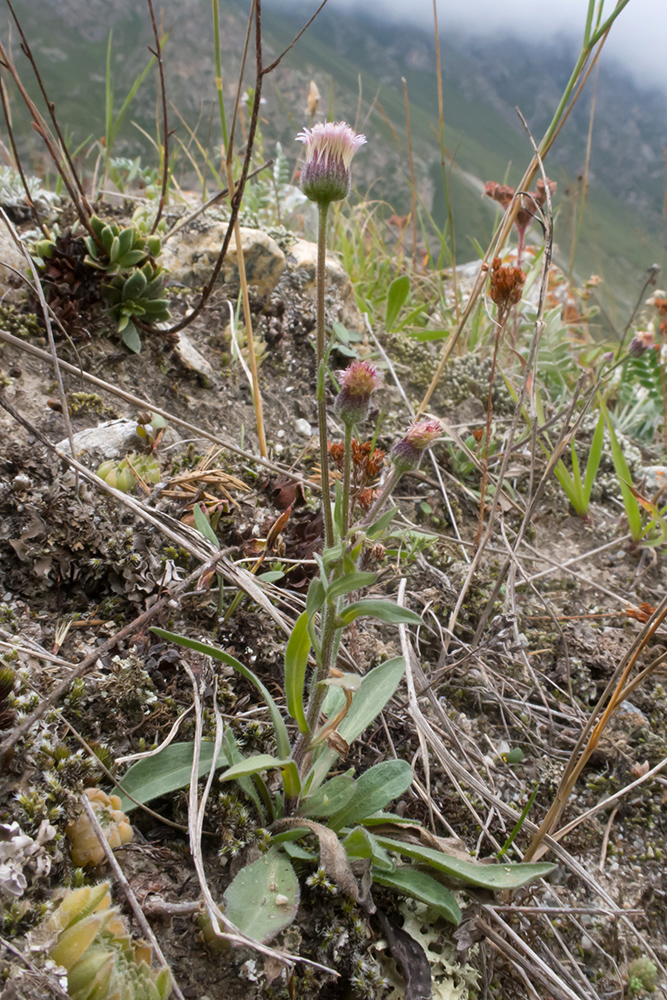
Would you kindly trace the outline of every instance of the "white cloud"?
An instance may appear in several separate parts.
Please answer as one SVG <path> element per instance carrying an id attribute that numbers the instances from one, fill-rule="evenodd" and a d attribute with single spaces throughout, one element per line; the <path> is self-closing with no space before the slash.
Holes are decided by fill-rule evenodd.
<path id="1" fill-rule="evenodd" d="M 555 35 L 566 33 L 577 39 L 582 38 L 589 0 L 464 0 L 438 0 L 438 17 L 441 31 L 450 25 L 478 35 L 503 32 L 537 41 L 548 41 Z M 665 55 L 665 39 L 667 35 L 667 3 L 663 0 L 631 0 L 613 25 L 605 47 L 606 58 L 618 59 L 642 84 L 667 87 L 667 59 Z M 433 0 L 329 0 L 328 6 L 367 11 L 376 15 L 384 12 L 393 19 L 433 27 Z M 605 0 L 604 15 L 610 14 L 614 6 L 614 0 Z"/>

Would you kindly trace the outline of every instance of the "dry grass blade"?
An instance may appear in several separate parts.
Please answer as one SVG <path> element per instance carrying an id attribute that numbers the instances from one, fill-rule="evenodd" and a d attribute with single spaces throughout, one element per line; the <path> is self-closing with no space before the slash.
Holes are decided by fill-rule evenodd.
<path id="1" fill-rule="evenodd" d="M 562 813 L 576 783 L 584 767 L 597 745 L 613 713 L 621 702 L 627 680 L 641 652 L 667 616 L 667 597 L 665 597 L 621 661 L 593 712 L 578 741 L 563 775 L 554 800 L 526 853 L 527 860 L 540 856 L 547 848 L 541 849 L 544 837 L 551 833 Z M 594 723 L 599 713 L 599 721 Z"/>
<path id="2" fill-rule="evenodd" d="M 144 936 L 151 944 L 162 966 L 169 967 L 155 935 L 142 910 L 140 905 L 111 848 L 104 834 L 103 830 L 87 796 L 82 794 L 80 801 L 99 842 L 119 884 L 131 908 Z M 172 972 L 172 989 L 175 996 L 180 1000 L 185 1000 L 184 996 L 174 978 Z"/>
<path id="3" fill-rule="evenodd" d="M 223 734 L 223 724 L 214 691 L 215 739 L 212 766 L 200 801 L 198 794 L 198 782 L 200 751 L 203 735 L 203 706 L 201 684 L 186 661 L 182 661 L 192 685 L 195 711 L 195 721 L 194 750 L 189 793 L 188 816 L 189 820 L 190 850 L 212 928 L 216 936 L 235 944 L 245 946 L 287 965 L 293 965 L 296 961 L 303 962 L 334 976 L 339 977 L 336 971 L 318 963 L 271 948 L 245 935 L 227 919 L 212 896 L 204 867 L 201 842 L 206 805 L 215 771 L 215 763 L 221 750 Z"/>
<path id="4" fill-rule="evenodd" d="M 319 488 L 318 483 L 312 483 L 301 475 L 295 473 L 288 467 L 257 456 L 240 448 L 234 444 L 205 429 L 180 418 L 176 415 L 146 399 L 124 391 L 118 387 L 64 361 L 58 361 L 61 369 L 135 406 L 140 410 L 148 410 L 163 417 L 171 423 L 185 429 L 190 433 L 224 448 L 229 452 L 272 471 L 288 477 L 296 482 L 307 483 L 315 488 Z M 0 329 L 0 339 L 24 352 L 48 362 L 53 363 L 49 353 Z"/>
<path id="5" fill-rule="evenodd" d="M 470 768 L 461 763 L 450 751 L 432 723 L 425 717 L 418 703 L 410 706 L 410 713 L 416 724 L 422 731 L 430 749 L 454 785 L 463 803 L 483 829 L 484 824 L 469 800 L 462 786 L 466 787 L 482 800 L 494 808 L 499 816 L 505 816 L 515 824 L 520 818 L 519 812 L 496 795 L 488 783 L 483 780 Z M 613 899 L 585 866 L 547 833 L 543 840 L 558 860 L 568 867 L 572 873 L 612 911 L 636 939 L 639 947 L 656 965 L 663 975 L 667 977 L 667 970 L 645 936 L 634 925 L 625 911 L 617 907 Z M 399 626 L 403 656 L 410 657 L 416 689 L 427 687 L 428 681 L 411 646 L 406 626 Z M 436 718 L 446 725 L 447 717 L 442 705 L 432 690 L 428 688 L 427 695 Z M 535 834 L 539 827 L 526 817 L 523 823 L 523 830 Z M 489 831 L 489 838 L 496 851 L 500 846 Z"/>

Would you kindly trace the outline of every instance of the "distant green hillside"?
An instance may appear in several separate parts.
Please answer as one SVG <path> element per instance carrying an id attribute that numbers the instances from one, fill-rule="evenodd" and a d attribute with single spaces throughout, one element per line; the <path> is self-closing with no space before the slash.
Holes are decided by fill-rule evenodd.
<path id="1" fill-rule="evenodd" d="M 419 189 L 438 226 L 444 226 L 446 214 L 440 163 L 434 45 L 428 34 L 415 29 L 385 25 L 325 10 L 267 83 L 263 130 L 267 151 L 279 138 L 288 156 L 296 161 L 295 130 L 306 124 L 305 106 L 308 81 L 314 78 L 322 95 L 322 110 L 353 122 L 358 117 L 370 141 L 354 165 L 359 192 L 387 202 L 401 215 L 410 209 L 409 173 L 401 77 L 405 77 L 410 95 L 413 142 Z M 560 48 L 538 51 L 514 41 L 491 46 L 442 37 L 446 145 L 454 160 L 450 182 L 459 263 L 475 257 L 474 241 L 486 245 L 492 232 L 496 206 L 480 194 L 484 180 L 518 182 L 531 153 L 528 139 L 517 124 L 512 102 L 521 105 L 538 139 L 572 66 L 572 54 Z M 594 144 L 590 190 L 575 259 L 576 273 L 583 279 L 594 271 L 604 277 L 602 292 L 608 313 L 622 327 L 649 265 L 666 263 L 663 221 L 656 209 L 661 190 L 656 170 L 641 172 L 641 156 L 631 158 L 615 108 L 629 106 L 625 117 L 630 121 L 637 103 L 626 82 L 601 73 L 600 126 L 608 139 L 606 152 Z M 116 110 L 146 61 L 151 35 L 144 10 L 128 0 L 15 0 L 15 6 L 39 57 L 44 76 L 73 146 L 100 138 L 104 130 L 106 49 L 109 26 L 113 28 L 112 64 Z M 170 33 L 165 49 L 168 96 L 214 159 L 220 142 L 210 36 L 211 0 L 164 0 L 164 27 Z M 561 264 L 568 264 L 572 235 L 572 197 L 583 162 L 588 109 L 587 99 L 569 121 L 546 168 L 559 183 L 556 240 Z M 121 129 L 115 153 L 154 162 L 155 154 L 140 128 L 154 136 L 157 106 L 156 82 L 152 76 L 140 91 Z M 226 92 L 233 93 L 248 4 L 230 2 L 223 6 Z M 264 6 L 266 48 L 277 52 L 287 45 L 301 25 L 302 14 Z M 660 108 L 646 99 L 647 113 L 631 124 L 652 148 L 660 139 Z M 15 95 L 11 98 L 16 129 L 33 152 L 38 148 Z M 183 143 L 189 134 L 170 107 L 171 121 Z M 174 140 L 173 151 L 187 174 L 188 161 Z M 30 72 L 24 57 L 16 55 L 27 82 Z"/>

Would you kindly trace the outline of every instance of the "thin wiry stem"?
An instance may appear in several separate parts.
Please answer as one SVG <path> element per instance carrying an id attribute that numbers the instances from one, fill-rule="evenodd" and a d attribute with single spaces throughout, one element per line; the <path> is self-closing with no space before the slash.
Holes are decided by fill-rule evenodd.
<path id="1" fill-rule="evenodd" d="M 70 156 L 68 148 L 59 126 L 55 112 L 55 104 L 49 99 L 35 60 L 19 19 L 16 14 L 10 0 L 6 1 L 21 38 L 21 48 L 31 65 L 43 98 L 48 110 L 59 144 L 79 193 L 84 209 L 88 216 L 92 215 L 92 210 L 88 202 L 80 179 Z"/>
<path id="2" fill-rule="evenodd" d="M 437 0 L 433 0 L 434 28 L 434 37 L 436 52 L 437 80 L 438 88 L 439 126 L 441 161 L 441 167 L 446 205 L 452 270 L 452 286 L 454 302 L 455 319 L 458 326 L 460 320 L 460 306 L 458 292 L 458 283 L 456 261 L 456 247 L 454 223 L 450 189 L 446 166 L 446 150 L 444 138 L 444 106 L 441 57 L 437 11 Z"/>
<path id="3" fill-rule="evenodd" d="M 169 177 L 169 129 L 166 94 L 166 87 L 161 44 L 154 11 L 152 0 L 147 0 L 155 42 L 155 50 L 148 48 L 157 61 L 161 96 L 164 140 L 163 138 L 162 176 L 161 193 L 156 216 L 152 226 L 151 233 L 156 231 L 163 212 L 166 201 L 166 196 Z"/>
<path id="4" fill-rule="evenodd" d="M 25 193 L 26 202 L 29 206 L 37 225 L 47 239 L 51 237 L 38 212 L 31 195 L 16 144 L 13 131 L 7 93 L 1 74 L 0 75 L 0 95 L 6 127 L 15 162 Z"/>

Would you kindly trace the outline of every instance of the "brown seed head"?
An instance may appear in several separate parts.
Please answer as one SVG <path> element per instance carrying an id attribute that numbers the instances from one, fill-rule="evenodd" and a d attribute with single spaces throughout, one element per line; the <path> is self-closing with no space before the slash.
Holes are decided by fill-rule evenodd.
<path id="1" fill-rule="evenodd" d="M 492 300 L 498 307 L 499 311 L 505 313 L 513 306 L 520 302 L 526 278 L 526 274 L 521 268 L 508 265 L 502 265 L 500 257 L 496 257 L 493 261 L 489 287 L 489 293 Z"/>

